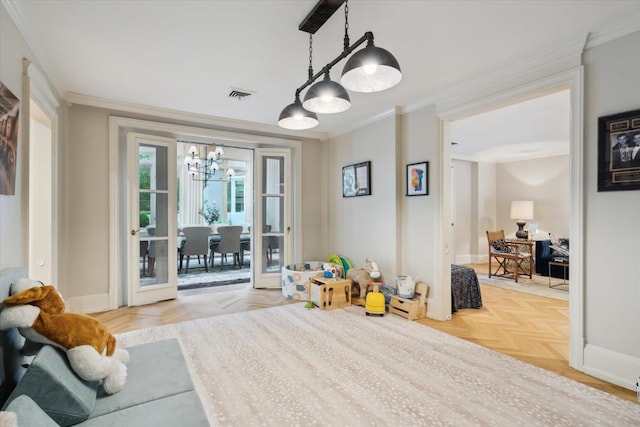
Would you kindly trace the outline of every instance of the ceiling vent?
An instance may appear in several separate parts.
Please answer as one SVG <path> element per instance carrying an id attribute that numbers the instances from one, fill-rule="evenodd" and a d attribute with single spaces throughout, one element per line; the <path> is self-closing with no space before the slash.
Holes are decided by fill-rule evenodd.
<path id="1" fill-rule="evenodd" d="M 255 92 L 241 89 L 231 88 L 228 94 L 228 97 L 232 99 L 242 100 L 246 99 L 252 95 L 256 93 Z"/>

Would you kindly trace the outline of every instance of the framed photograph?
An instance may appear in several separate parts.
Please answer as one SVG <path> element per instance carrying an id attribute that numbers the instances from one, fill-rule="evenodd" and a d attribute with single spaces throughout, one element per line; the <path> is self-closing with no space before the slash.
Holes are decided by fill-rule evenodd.
<path id="1" fill-rule="evenodd" d="M 598 191 L 620 191 L 640 189 L 640 109 L 613 115 L 600 117 L 598 121 Z"/>
<path id="2" fill-rule="evenodd" d="M 406 196 L 421 196 L 429 194 L 428 185 L 429 185 L 428 174 L 429 161 L 407 164 L 406 169 Z"/>
<path id="3" fill-rule="evenodd" d="M 343 197 L 351 197 L 369 195 L 371 194 L 371 182 L 370 169 L 371 161 L 350 165 L 342 167 L 342 189 Z"/>

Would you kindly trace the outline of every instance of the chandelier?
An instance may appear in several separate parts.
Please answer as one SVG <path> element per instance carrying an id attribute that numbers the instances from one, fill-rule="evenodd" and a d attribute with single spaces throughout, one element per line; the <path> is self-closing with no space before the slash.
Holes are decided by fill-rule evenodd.
<path id="1" fill-rule="evenodd" d="M 206 183 L 210 181 L 216 181 L 225 182 L 235 175 L 234 168 L 227 168 L 224 173 L 220 170 L 223 163 L 221 158 L 224 154 L 224 149 L 220 146 L 216 147 L 214 151 L 209 151 L 204 159 L 200 157 L 199 147 L 192 145 L 188 151 L 188 155 L 185 156 L 184 163 L 188 173 L 194 181 L 201 181 Z"/>
<path id="2" fill-rule="evenodd" d="M 325 114 L 344 112 L 352 106 L 346 89 L 356 92 L 378 92 L 392 87 L 399 83 L 402 77 L 398 61 L 389 51 L 375 46 L 373 33 L 368 31 L 351 46 L 348 31 L 348 0 L 320 0 L 299 26 L 300 31 L 309 32 L 309 60 L 308 79 L 303 85 L 296 89 L 294 102 L 284 108 L 279 117 L 278 125 L 283 128 L 297 130 L 309 129 L 318 125 L 319 121 L 316 113 Z M 314 75 L 312 64 L 312 36 L 343 3 L 345 3 L 345 29 L 343 52 Z M 342 72 L 340 83 L 332 81 L 329 74 L 332 67 L 348 56 L 366 41 L 368 45 L 349 58 Z M 302 103 L 300 99 L 301 92 L 310 85 Z M 322 81 L 313 84 L 320 76 L 324 76 Z"/>

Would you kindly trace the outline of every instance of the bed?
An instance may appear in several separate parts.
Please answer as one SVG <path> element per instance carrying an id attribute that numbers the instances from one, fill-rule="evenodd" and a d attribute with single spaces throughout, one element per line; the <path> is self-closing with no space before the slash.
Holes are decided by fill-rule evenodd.
<path id="1" fill-rule="evenodd" d="M 464 308 L 482 308 L 482 301 L 478 278 L 475 272 L 472 268 L 459 265 L 451 264 L 451 281 L 452 303 L 452 313 Z"/>

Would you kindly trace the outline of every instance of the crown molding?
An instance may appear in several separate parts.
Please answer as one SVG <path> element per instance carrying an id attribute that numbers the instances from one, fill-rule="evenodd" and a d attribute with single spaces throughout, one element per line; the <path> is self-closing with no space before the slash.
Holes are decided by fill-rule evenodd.
<path id="1" fill-rule="evenodd" d="M 486 74 L 470 80 L 430 97 L 420 102 L 407 107 L 407 111 L 413 111 L 429 105 L 436 105 L 438 112 L 448 116 L 452 112 L 474 103 L 490 98 L 510 87 L 528 82 L 536 81 L 560 72 L 577 67 L 581 64 L 581 57 L 587 38 L 586 33 L 584 36 L 565 42 L 554 49 L 548 50 L 508 66 L 499 69 L 492 73 Z"/>
<path id="2" fill-rule="evenodd" d="M 234 130 L 240 130 L 257 134 L 296 140 L 326 140 L 328 136 L 327 132 L 307 131 L 290 131 L 282 129 L 274 125 L 263 124 L 259 123 L 225 118 L 197 113 L 193 113 L 121 101 L 119 101 L 71 92 L 65 94 L 64 100 L 70 105 L 77 104 L 121 112 L 125 112 L 181 121 L 190 122 Z"/>
<path id="3" fill-rule="evenodd" d="M 588 49 L 627 35 L 640 30 L 640 15 L 637 15 L 628 17 L 623 21 L 598 32 L 590 33 L 586 44 L 585 49 Z"/>
<path id="4" fill-rule="evenodd" d="M 335 131 L 329 132 L 329 137 L 332 138 L 345 134 L 364 127 L 380 121 L 394 116 L 397 114 L 402 114 L 403 109 L 397 106 L 396 107 L 386 110 L 378 114 L 359 121 L 353 122 L 346 126 L 340 128 Z"/>
<path id="5" fill-rule="evenodd" d="M 52 66 L 48 55 L 38 42 L 32 30 L 32 24 L 24 13 L 20 2 L 16 0 L 1 0 L 2 4 L 11 18 L 30 49 L 34 55 L 34 60 L 38 63 L 42 73 L 49 82 L 50 89 L 58 99 L 62 99 L 59 80 L 57 74 Z"/>

